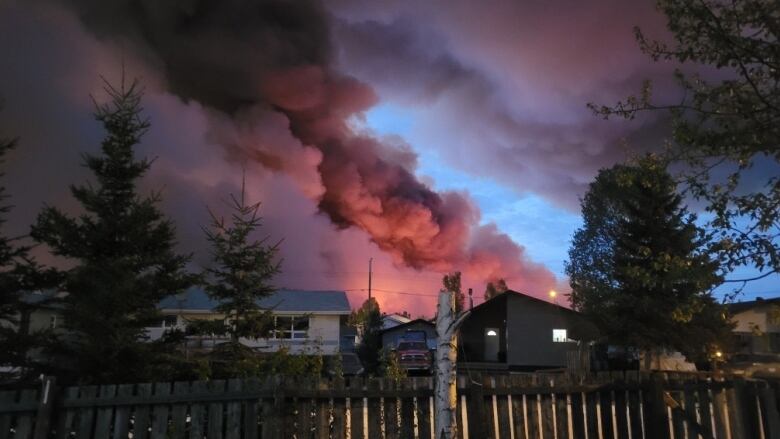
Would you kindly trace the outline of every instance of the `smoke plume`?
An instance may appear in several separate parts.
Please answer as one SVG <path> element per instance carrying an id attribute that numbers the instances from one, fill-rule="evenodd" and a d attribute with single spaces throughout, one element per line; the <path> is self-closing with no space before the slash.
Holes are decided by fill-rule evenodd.
<path id="1" fill-rule="evenodd" d="M 257 163 L 268 169 L 291 176 L 306 195 L 317 201 L 319 210 L 340 228 L 358 227 L 368 233 L 379 248 L 392 255 L 397 264 L 440 272 L 459 269 L 486 281 L 502 277 L 515 280 L 511 285 L 538 293 L 554 286 L 555 278 L 547 269 L 528 260 L 522 247 L 491 225 L 480 225 L 480 213 L 464 193 L 434 191 L 415 177 L 416 156 L 407 145 L 381 140 L 353 126 L 378 99 L 371 87 L 333 68 L 328 13 L 318 1 L 277 1 L 225 0 L 217 2 L 193 0 L 172 1 L 138 0 L 107 2 L 100 0 L 71 0 L 67 4 L 94 35 L 122 46 L 128 55 L 140 59 L 160 72 L 166 88 L 186 102 L 194 101 L 206 109 L 208 117 L 207 137 L 222 147 L 225 159 L 238 163 Z"/>

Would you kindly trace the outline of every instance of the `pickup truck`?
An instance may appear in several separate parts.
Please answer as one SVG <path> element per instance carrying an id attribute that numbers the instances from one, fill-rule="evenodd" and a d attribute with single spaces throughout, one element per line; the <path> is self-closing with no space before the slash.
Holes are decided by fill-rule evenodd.
<path id="1" fill-rule="evenodd" d="M 397 347 L 396 352 L 400 366 L 408 371 L 429 371 L 432 367 L 432 355 L 425 341 L 400 341 Z"/>

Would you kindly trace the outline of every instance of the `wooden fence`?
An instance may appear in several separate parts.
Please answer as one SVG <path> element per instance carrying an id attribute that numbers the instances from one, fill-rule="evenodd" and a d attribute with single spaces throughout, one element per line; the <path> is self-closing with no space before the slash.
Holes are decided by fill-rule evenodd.
<path id="1" fill-rule="evenodd" d="M 386 379 L 310 380 L 240 380 L 70 387 L 58 389 L 50 383 L 41 389 L 0 392 L 0 439 L 89 438 L 205 438 L 247 439 L 264 438 L 433 438 L 433 381 L 425 376 L 394 381 Z M 643 439 L 668 438 L 769 439 L 780 438 L 780 421 L 775 384 L 762 381 L 726 380 L 703 375 L 647 374 L 631 372 L 586 376 L 547 375 L 459 376 L 457 417 L 460 438 L 561 439 Z"/>

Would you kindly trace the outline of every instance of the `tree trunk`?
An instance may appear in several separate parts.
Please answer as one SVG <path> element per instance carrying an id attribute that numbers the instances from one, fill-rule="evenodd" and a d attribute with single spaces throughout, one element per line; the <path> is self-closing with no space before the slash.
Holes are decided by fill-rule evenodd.
<path id="1" fill-rule="evenodd" d="M 439 294 L 436 327 L 438 344 L 435 361 L 436 378 L 435 397 L 435 438 L 440 439 L 451 439 L 457 437 L 456 409 L 457 403 L 457 379 L 456 372 L 457 350 L 457 330 L 469 312 L 455 316 L 455 293 L 441 290 Z"/>

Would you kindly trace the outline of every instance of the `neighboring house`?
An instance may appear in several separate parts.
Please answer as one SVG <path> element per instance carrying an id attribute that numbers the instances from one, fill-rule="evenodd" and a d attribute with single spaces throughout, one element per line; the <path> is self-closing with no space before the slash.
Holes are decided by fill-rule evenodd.
<path id="1" fill-rule="evenodd" d="M 382 328 L 383 330 L 395 327 L 410 322 L 411 320 L 410 318 L 403 315 L 397 314 L 386 314 L 382 316 Z"/>
<path id="2" fill-rule="evenodd" d="M 734 330 L 737 340 L 736 352 L 752 354 L 780 353 L 780 297 L 776 298 L 764 299 L 760 297 L 753 301 L 738 302 L 727 305 L 732 320 L 736 325 Z"/>
<path id="3" fill-rule="evenodd" d="M 344 291 L 310 291 L 281 289 L 273 295 L 257 302 L 262 308 L 272 310 L 274 328 L 268 338 L 254 339 L 242 339 L 241 342 L 259 352 L 273 352 L 284 346 L 293 354 L 319 353 L 325 355 L 337 354 L 340 350 L 341 331 L 350 312 L 350 306 Z M 213 311 L 217 305 L 201 288 L 191 288 L 185 293 L 167 298 L 159 305 L 163 316 L 159 326 L 148 328 L 151 339 L 159 338 L 165 330 L 172 328 L 186 328 L 188 321 L 207 319 L 225 319 L 224 315 Z M 190 336 L 187 345 L 187 349 L 206 350 L 226 341 L 225 337 Z"/>
<path id="4" fill-rule="evenodd" d="M 437 336 L 434 323 L 424 319 L 416 319 L 381 331 L 382 343 L 383 348 L 387 350 L 394 350 L 397 346 L 400 339 L 409 331 L 421 331 L 425 333 L 429 349 L 436 349 L 436 342 Z"/>
<path id="5" fill-rule="evenodd" d="M 589 345 L 597 336 L 596 328 L 580 314 L 568 308 L 510 290 L 474 307 L 460 329 L 458 354 L 459 360 L 459 369 L 483 369 L 529 371 L 556 368 L 580 368 L 589 366 Z"/>

